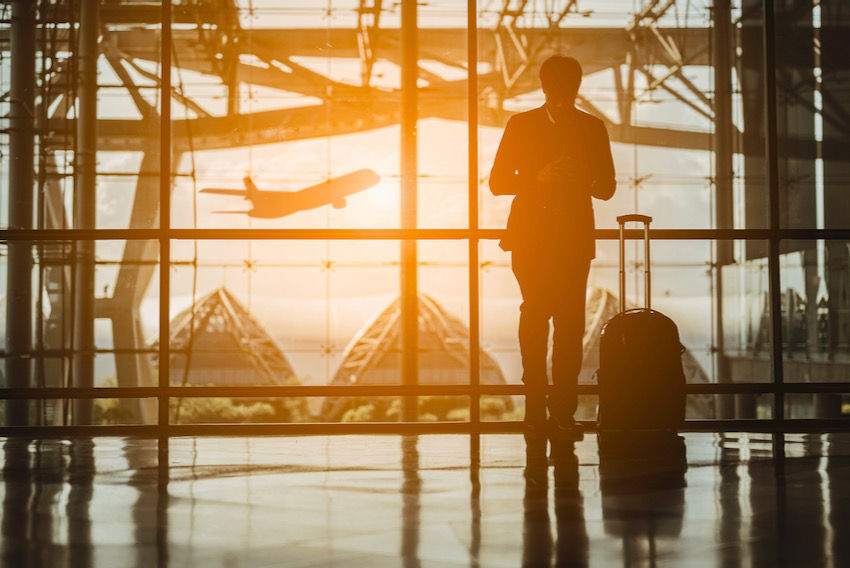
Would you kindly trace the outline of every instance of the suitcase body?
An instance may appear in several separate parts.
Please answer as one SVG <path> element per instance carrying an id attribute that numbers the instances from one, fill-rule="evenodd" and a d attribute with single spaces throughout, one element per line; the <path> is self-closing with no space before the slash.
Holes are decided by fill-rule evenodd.
<path id="1" fill-rule="evenodd" d="M 681 356 L 684 349 L 680 342 L 677 326 L 669 317 L 649 307 L 649 250 L 648 229 L 650 217 L 628 215 L 617 218 L 620 225 L 620 312 L 604 325 L 600 341 L 600 366 L 598 371 L 599 395 L 598 426 L 600 430 L 677 430 L 683 425 L 686 405 L 685 379 Z M 646 308 L 625 310 L 624 224 L 629 221 L 643 221 L 645 228 L 645 246 Z"/>

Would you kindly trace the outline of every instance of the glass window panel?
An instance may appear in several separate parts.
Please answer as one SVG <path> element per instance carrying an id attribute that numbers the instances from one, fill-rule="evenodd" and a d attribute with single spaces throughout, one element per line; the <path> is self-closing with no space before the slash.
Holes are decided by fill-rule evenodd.
<path id="1" fill-rule="evenodd" d="M 777 142 L 779 170 L 781 226 L 791 228 L 815 228 L 817 224 L 816 216 L 817 184 L 816 170 L 817 146 L 815 93 L 816 89 L 815 70 L 818 47 L 816 42 L 813 15 L 813 5 L 794 0 L 775 3 L 776 26 Z"/>
<path id="2" fill-rule="evenodd" d="M 850 377 L 850 340 L 847 301 L 847 286 L 850 249 L 846 241 L 793 241 L 790 247 L 798 251 L 781 255 L 781 312 L 784 379 L 789 382 L 846 382 Z M 820 412 L 827 413 L 826 400 L 832 400 L 832 412 L 837 416 L 841 410 L 840 396 L 822 396 Z"/>
<path id="3" fill-rule="evenodd" d="M 297 423 L 314 421 L 308 408 L 310 399 L 302 397 L 253 397 L 249 398 L 237 397 L 172 397 L 170 401 L 170 424 L 257 423 Z"/>
<path id="4" fill-rule="evenodd" d="M 467 4 L 448 0 L 420 4 L 418 15 L 419 64 L 420 68 L 419 111 L 420 118 L 417 129 L 418 159 L 418 214 L 420 227 L 437 228 L 460 228 L 468 225 L 468 126 L 467 71 L 465 64 L 467 57 Z"/>
<path id="5" fill-rule="evenodd" d="M 155 384 L 152 342 L 157 340 L 159 303 L 156 243 L 151 241 L 40 241 L 29 247 L 27 243 L 13 243 L 2 248 L 32 255 L 34 263 L 30 274 L 22 278 L 32 283 L 28 307 L 23 297 L 16 294 L 14 302 L 5 301 L 1 317 L 17 322 L 12 331 L 14 342 L 10 342 L 4 325 L 4 386 L 57 388 L 66 387 L 149 387 Z M 156 414 L 148 399 L 103 402 L 110 410 L 106 419 L 95 404 L 93 419 L 96 423 L 139 423 L 155 421 Z M 30 404 L 29 424 L 55 424 L 70 420 L 88 422 L 64 403 L 61 409 L 52 401 Z M 85 310 L 82 296 L 75 292 L 82 285 L 82 272 L 88 272 L 94 295 L 89 298 L 90 311 Z M 153 244 L 153 256 L 145 261 L 129 262 L 127 250 L 141 250 Z M 85 251 L 94 252 L 93 263 L 74 262 L 75 255 Z M 8 254 L 3 254 L 2 287 L 7 292 Z M 88 319 L 93 324 L 91 337 L 86 338 L 82 325 Z"/>
<path id="6" fill-rule="evenodd" d="M 91 424 L 100 426 L 115 425 L 122 425 L 151 424 L 156 422 L 158 400 L 155 398 L 98 398 L 90 400 L 92 411 Z M 35 424 L 53 426 L 65 426 L 74 424 L 74 399 L 40 399 L 25 401 L 9 401 L 15 404 L 22 403 L 28 408 L 30 423 Z M 6 406 L 0 403 L 0 421 L 2 421 Z"/>
<path id="7" fill-rule="evenodd" d="M 654 214 L 657 227 L 702 228 L 716 226 L 712 200 L 712 115 L 709 35 L 702 30 L 712 15 L 706 6 L 673 17 L 671 9 L 636 22 L 630 5 L 608 4 L 587 14 L 576 10 L 562 15 L 563 5 L 553 4 L 523 13 L 484 8 L 479 11 L 479 48 L 480 114 L 479 180 L 487 181 L 505 124 L 511 115 L 540 107 L 545 99 L 537 76 L 541 63 L 553 53 L 576 57 L 585 71 L 576 106 L 603 120 L 609 134 L 618 184 L 617 192 L 609 202 L 594 202 L 598 227 L 614 227 L 616 215 L 633 212 Z M 680 30 L 665 36 L 683 55 L 686 65 L 677 69 L 664 65 L 666 55 L 653 56 L 660 43 L 650 42 L 645 51 L 631 52 L 614 30 L 633 25 L 638 29 L 659 17 L 669 26 Z M 482 227 L 504 228 L 511 197 L 491 195 L 485 183 L 481 187 Z M 529 53 L 523 53 L 510 38 L 516 34 Z M 556 20 L 559 26 L 548 28 Z"/>
<path id="8" fill-rule="evenodd" d="M 686 420 L 702 420 L 718 418 L 723 418 L 723 408 L 736 409 L 738 419 L 753 419 L 764 420 L 773 418 L 773 394 L 749 394 L 745 395 L 735 394 L 714 395 L 702 394 L 687 394 Z"/>
<path id="9" fill-rule="evenodd" d="M 155 343 L 158 339 L 159 295 L 158 276 L 158 244 L 154 241 L 111 241 L 40 241 L 29 249 L 25 243 L 15 243 L 3 248 L 26 247 L 24 252 L 32 254 L 34 262 L 29 278 L 32 283 L 29 310 L 21 311 L 21 299 L 14 303 L 16 312 L 9 315 L 9 303 L 5 302 L 2 318 L 29 316 L 30 341 L 26 347 L 19 342 L 26 333 L 24 324 L 17 325 L 13 333 L 18 341 L 14 346 L 6 340 L 4 347 L 7 353 L 4 376 L 9 376 L 11 351 L 24 347 L 27 352 L 25 365 L 13 372 L 19 378 L 5 383 L 9 386 L 58 387 L 91 385 L 97 387 L 154 387 L 156 380 L 154 365 Z M 89 272 L 94 295 L 90 299 L 91 312 L 86 315 L 81 306 L 82 298 L 77 292 L 83 270 Z M 78 333 L 86 317 L 93 321 L 92 343 L 88 345 Z M 155 419 L 150 410 L 128 409 L 121 411 L 132 413 L 136 420 Z M 93 263 L 75 263 L 74 256 L 86 250 L 94 252 Z M 7 289 L 8 255 L 4 255 L 2 265 L 2 288 Z M 80 364 L 90 367 L 91 371 L 84 371 Z"/>
<path id="10" fill-rule="evenodd" d="M 765 259 L 756 259 L 721 266 L 722 304 L 723 356 L 717 376 L 733 382 L 769 382 L 772 374 L 770 364 L 770 341 L 768 279 L 767 263 Z M 750 243 L 740 245 L 749 246 Z"/>
<path id="11" fill-rule="evenodd" d="M 848 139 L 848 117 L 850 113 L 850 72 L 847 68 L 846 30 L 850 22 L 850 17 L 840 1 L 832 0 L 827 2 L 822 2 L 814 9 L 815 31 L 819 38 L 821 47 L 820 70 L 821 74 L 820 93 L 815 94 L 816 108 L 820 94 L 821 114 L 815 116 L 816 138 L 819 118 L 821 123 L 823 164 L 822 182 L 823 186 L 823 228 L 837 228 L 850 226 L 850 206 L 846 197 L 846 189 L 850 180 L 850 159 L 846 150 Z"/>
<path id="12" fill-rule="evenodd" d="M 759 0 L 741 0 L 740 10 L 738 71 L 736 72 L 737 84 L 741 92 L 741 105 L 740 126 L 742 131 L 743 167 L 735 171 L 743 180 L 743 204 L 739 201 L 744 213 L 744 227 L 756 229 L 769 227 L 768 215 L 769 211 L 764 156 L 764 88 L 763 65 L 763 14 Z M 749 243 L 748 250 L 748 257 L 766 256 L 766 248 L 754 249 L 758 243 Z"/>
<path id="13" fill-rule="evenodd" d="M 850 417 L 850 397 L 845 394 L 820 393 L 822 394 L 790 394 L 785 396 L 785 417 L 792 419 L 809 419 L 816 418 L 825 419 L 846 418 Z"/>
<path id="14" fill-rule="evenodd" d="M 480 260 L 481 264 L 480 281 L 481 345 L 483 349 L 491 355 L 501 369 L 507 383 L 512 384 L 521 384 L 522 371 L 517 340 L 518 319 L 521 300 L 519 288 L 511 270 L 510 253 L 501 250 L 496 241 L 486 240 L 481 242 Z"/>
<path id="15" fill-rule="evenodd" d="M 271 384 L 337 385 L 402 384 L 401 363 L 400 263 L 398 241 L 201 241 L 175 241 L 172 253 L 171 299 L 172 305 L 172 353 L 170 376 L 173 385 L 200 386 L 245 386 Z M 469 384 L 469 350 L 468 247 L 465 241 L 423 241 L 419 243 L 419 384 Z M 342 413 L 324 416 L 328 405 L 317 398 L 305 401 L 313 418 L 324 420 L 341 420 Z M 484 365 L 485 380 L 500 381 L 502 376 L 497 365 Z"/>
<path id="16" fill-rule="evenodd" d="M 524 397 L 520 396 L 498 395 L 493 395 L 487 394 L 481 396 L 479 404 L 480 406 L 480 418 L 482 422 L 505 421 L 521 421 L 524 417 L 525 408 Z M 584 408 L 581 399 L 578 407 Z"/>
<path id="17" fill-rule="evenodd" d="M 191 27 L 175 32 L 184 40 L 175 51 L 174 82 L 180 96 L 175 98 L 173 118 L 174 146 L 178 153 L 171 220 L 174 227 L 331 228 L 397 227 L 399 223 L 399 79 L 399 21 L 396 7 L 385 7 L 378 13 L 349 0 L 334 0 L 323 5 L 284 6 L 273 2 L 236 3 L 232 15 L 243 26 L 237 35 L 222 27 L 218 18 L 211 20 L 203 30 Z"/>

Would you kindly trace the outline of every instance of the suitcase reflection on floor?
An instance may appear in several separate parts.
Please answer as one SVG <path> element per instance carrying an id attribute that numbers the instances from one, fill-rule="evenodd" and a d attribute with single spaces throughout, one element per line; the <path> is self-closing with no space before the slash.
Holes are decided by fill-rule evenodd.
<path id="1" fill-rule="evenodd" d="M 687 463 L 684 438 L 672 432 L 657 431 L 621 432 L 602 432 L 598 434 L 600 486 L 602 497 L 602 515 L 606 534 L 622 538 L 624 552 L 628 558 L 653 565 L 659 555 L 656 546 L 656 538 L 677 538 L 682 529 L 685 506 L 685 495 Z"/>

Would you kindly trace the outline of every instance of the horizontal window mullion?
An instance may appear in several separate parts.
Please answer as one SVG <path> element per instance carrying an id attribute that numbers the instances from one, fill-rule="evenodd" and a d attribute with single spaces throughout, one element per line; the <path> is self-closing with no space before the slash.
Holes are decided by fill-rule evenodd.
<path id="1" fill-rule="evenodd" d="M 468 396 L 472 394 L 472 385 L 313 385 L 245 386 L 176 386 L 164 388 L 170 398 L 182 398 L 229 397 L 233 398 L 300 397 L 353 397 L 376 396 Z M 159 395 L 158 387 L 117 387 L 75 388 L 48 387 L 37 388 L 0 389 L 0 400 L 19 399 L 42 400 L 47 399 L 143 398 L 155 397 Z M 685 385 L 686 392 L 693 395 L 754 394 L 773 394 L 779 390 L 774 383 L 702 383 Z M 783 392 L 796 394 L 839 393 L 850 393 L 850 383 L 784 383 L 781 388 Z M 501 385 L 481 385 L 477 388 L 482 396 L 505 396 L 526 394 L 526 386 L 522 384 L 505 384 Z M 598 385 L 578 385 L 578 395 L 598 395 Z"/>
<path id="2" fill-rule="evenodd" d="M 408 239 L 427 240 L 464 240 L 468 239 L 491 240 L 503 238 L 503 229 L 259 229 L 41 229 L 28 231 L 5 229 L 0 231 L 0 242 L 21 241 L 137 240 L 155 240 L 159 239 L 184 240 L 404 240 Z M 652 229 L 649 237 L 654 240 L 768 240 L 772 239 L 787 240 L 850 240 L 850 229 Z M 620 237 L 617 229 L 597 229 L 593 236 L 598 240 L 615 240 Z M 643 231 L 638 229 L 628 229 L 625 233 L 627 239 L 643 239 Z"/>

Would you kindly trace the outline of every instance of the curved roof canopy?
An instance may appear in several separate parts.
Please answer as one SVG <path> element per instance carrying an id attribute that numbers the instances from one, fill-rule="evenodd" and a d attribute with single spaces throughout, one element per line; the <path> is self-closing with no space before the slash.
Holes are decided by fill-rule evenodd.
<path id="1" fill-rule="evenodd" d="M 171 362 L 170 375 L 172 384 L 181 385 L 268 385 L 297 384 L 297 379 L 294 371 L 284 354 L 271 337 L 226 287 L 221 287 L 200 298 L 191 306 L 179 313 L 171 322 Z"/>
<path id="2" fill-rule="evenodd" d="M 462 384 L 469 382 L 469 330 L 466 324 L 443 308 L 436 300 L 424 293 L 419 293 L 419 374 L 420 384 Z M 346 349 L 345 356 L 333 379 L 332 384 L 400 384 L 401 366 L 401 319 L 400 299 L 397 298 L 360 331 Z M 480 375 L 482 384 L 504 384 L 505 380 L 498 365 L 492 357 L 482 349 L 480 353 Z"/>

